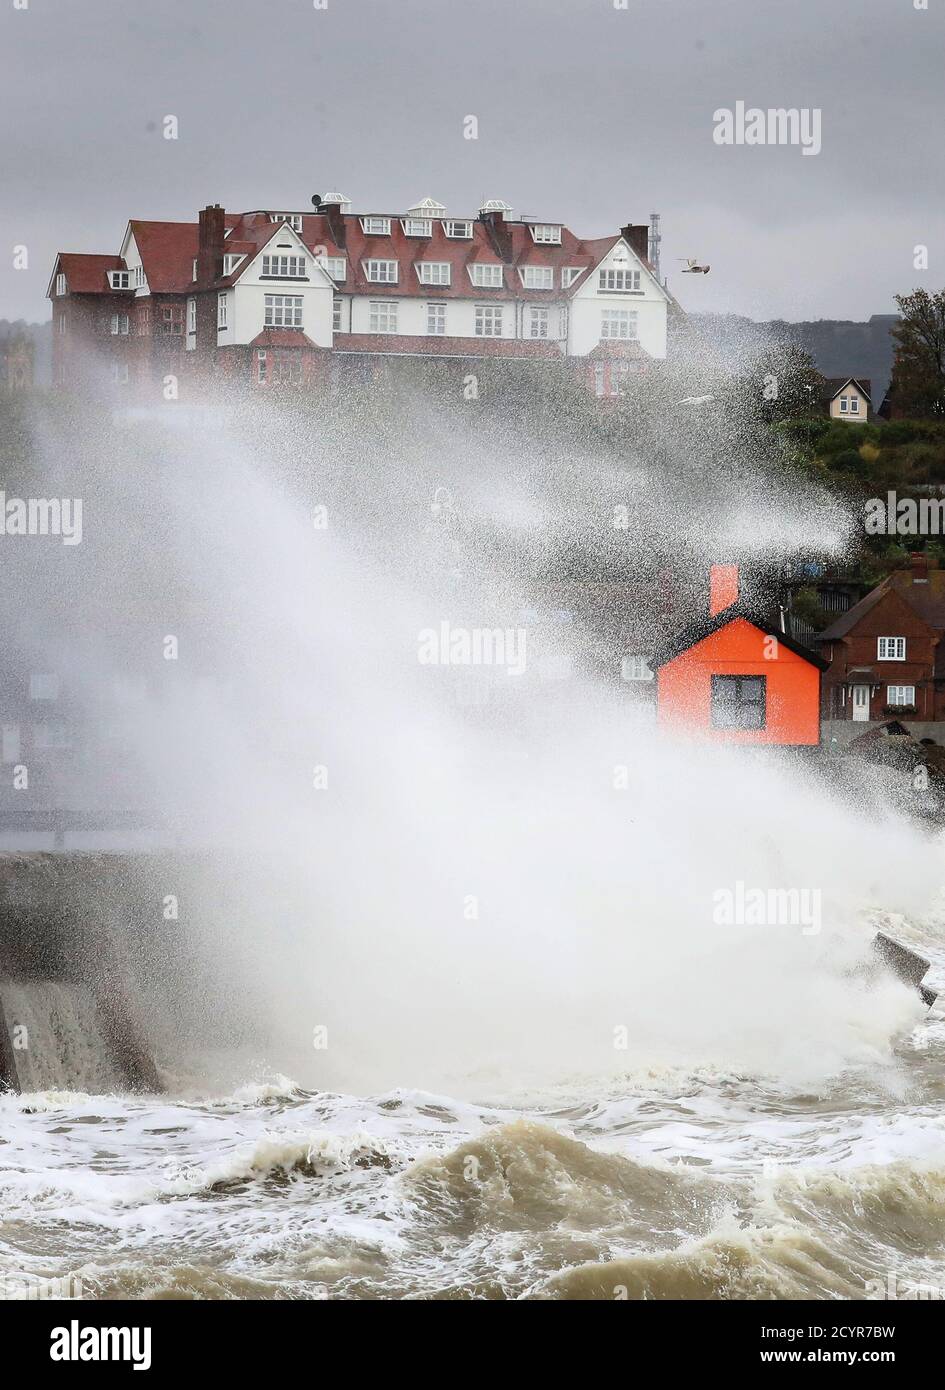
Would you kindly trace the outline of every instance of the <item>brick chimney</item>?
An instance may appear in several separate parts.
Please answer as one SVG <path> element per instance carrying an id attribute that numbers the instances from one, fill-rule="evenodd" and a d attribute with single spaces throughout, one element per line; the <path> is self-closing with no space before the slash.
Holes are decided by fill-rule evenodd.
<path id="1" fill-rule="evenodd" d="M 911 552 L 911 562 L 912 584 L 928 583 L 928 555 L 924 552 Z"/>
<path id="2" fill-rule="evenodd" d="M 319 202 L 316 211 L 326 219 L 329 236 L 336 246 L 344 249 L 346 245 L 346 225 L 344 216 L 340 204 L 331 202 L 327 203 Z"/>
<path id="3" fill-rule="evenodd" d="M 489 231 L 490 238 L 497 253 L 504 262 L 509 262 L 513 259 L 511 230 L 505 221 L 502 211 L 481 211 L 479 217 Z"/>
<path id="4" fill-rule="evenodd" d="M 225 234 L 225 210 L 219 203 L 205 207 L 199 214 L 199 225 L 197 267 L 197 281 L 203 283 L 217 279 L 222 273 L 222 263 Z"/>
<path id="5" fill-rule="evenodd" d="M 739 595 L 739 570 L 737 565 L 717 565 L 710 566 L 710 586 L 709 609 L 710 617 L 713 617 L 738 601 Z"/>
<path id="6" fill-rule="evenodd" d="M 649 235 L 650 229 L 648 224 L 637 225 L 629 224 L 620 228 L 622 237 L 626 240 L 635 254 L 645 262 L 649 260 Z"/>

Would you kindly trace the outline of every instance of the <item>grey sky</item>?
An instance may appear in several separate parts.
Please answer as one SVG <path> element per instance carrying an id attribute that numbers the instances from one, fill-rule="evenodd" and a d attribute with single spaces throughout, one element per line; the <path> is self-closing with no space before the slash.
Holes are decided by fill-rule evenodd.
<path id="1" fill-rule="evenodd" d="M 504 197 L 517 212 L 564 222 L 580 235 L 604 235 L 657 209 L 664 216 L 663 270 L 684 307 L 742 313 L 758 318 L 863 317 L 894 310 L 893 293 L 945 282 L 945 0 L 916 11 L 915 0 L 629 0 L 622 11 L 610 0 L 328 0 L 324 11 L 308 0 L 29 0 L 26 11 L 0 0 L 0 106 L 5 134 L 0 183 L 0 317 L 47 318 L 45 290 L 56 250 L 116 252 L 128 217 L 192 220 L 200 206 L 307 208 L 312 193 L 340 187 L 360 210 L 399 211 L 428 194 L 458 215 L 473 214 L 484 197 Z M 821 108 L 823 152 L 806 158 L 797 147 L 720 147 L 713 142 L 713 111 L 740 101 L 752 106 Z M 679 275 L 683 255 L 712 264 L 709 277 Z M 161 120 L 170 113 L 179 119 L 180 139 L 164 140 Z M 29 247 L 29 270 L 12 270 L 13 246 Z M 928 245 L 929 270 L 913 269 L 913 246 Z M 463 139 L 463 116 L 478 116 L 479 140 Z"/>

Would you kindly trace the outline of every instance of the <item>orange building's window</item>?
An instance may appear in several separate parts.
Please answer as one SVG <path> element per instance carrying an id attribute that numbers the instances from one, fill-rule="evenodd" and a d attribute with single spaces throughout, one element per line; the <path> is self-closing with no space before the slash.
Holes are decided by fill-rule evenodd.
<path id="1" fill-rule="evenodd" d="M 713 675 L 711 687 L 711 720 L 713 728 L 751 730 L 763 729 L 766 725 L 766 676 L 727 676 Z"/>

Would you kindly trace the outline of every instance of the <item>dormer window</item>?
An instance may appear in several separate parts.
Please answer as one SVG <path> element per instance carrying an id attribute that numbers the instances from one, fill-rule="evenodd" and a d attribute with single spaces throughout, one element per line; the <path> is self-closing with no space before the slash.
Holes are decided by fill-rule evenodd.
<path id="1" fill-rule="evenodd" d="M 556 224 L 532 224 L 530 228 L 534 242 L 541 244 L 560 244 L 562 228 Z"/>
<path id="2" fill-rule="evenodd" d="M 277 223 L 285 222 L 289 224 L 296 232 L 301 233 L 303 228 L 302 219 L 302 214 L 276 213 L 269 213 L 270 222 Z"/>
<path id="3" fill-rule="evenodd" d="M 363 232 L 367 235 L 374 235 L 389 236 L 391 229 L 391 219 L 388 217 L 374 216 L 366 216 L 361 218 L 361 224 Z"/>
<path id="4" fill-rule="evenodd" d="M 134 268 L 134 286 L 136 289 L 145 287 L 145 277 L 143 265 L 140 265 Z"/>
<path id="5" fill-rule="evenodd" d="M 416 268 L 421 284 L 446 286 L 451 284 L 451 267 L 449 263 L 426 262 L 418 262 Z"/>
<path id="6" fill-rule="evenodd" d="M 223 276 L 230 276 L 238 266 L 245 258 L 243 254 L 228 254 L 223 257 Z"/>
<path id="7" fill-rule="evenodd" d="M 58 273 L 56 277 L 55 288 L 56 296 L 64 296 L 66 293 L 66 277 L 64 273 Z"/>
<path id="8" fill-rule="evenodd" d="M 549 290 L 554 289 L 554 273 L 552 267 L 532 266 L 521 267 L 519 273 L 524 287 L 528 289 Z"/>
<path id="9" fill-rule="evenodd" d="M 469 220 L 444 220 L 442 226 L 446 237 L 452 239 L 473 239 L 473 222 Z"/>
<path id="10" fill-rule="evenodd" d="M 423 218 L 418 218 L 415 217 L 403 219 L 401 225 L 406 236 L 413 236 L 428 237 L 432 235 L 432 220 Z"/>
<path id="11" fill-rule="evenodd" d="M 640 292 L 640 271 L 627 269 L 608 269 L 599 271 L 599 292 Z"/>
<path id="12" fill-rule="evenodd" d="M 262 259 L 262 275 L 277 278 L 305 278 L 307 267 L 305 256 L 285 255 L 264 255 Z"/>
<path id="13" fill-rule="evenodd" d="M 126 270 L 120 271 L 114 270 L 108 272 L 110 285 L 113 290 L 125 290 L 131 288 L 131 273 Z"/>
<path id="14" fill-rule="evenodd" d="M 503 266 L 499 263 L 477 263 L 469 268 L 473 285 L 480 288 L 502 288 L 504 284 Z"/>
<path id="15" fill-rule="evenodd" d="M 318 257 L 317 261 L 332 279 L 338 282 L 345 280 L 347 266 L 346 257 L 343 256 L 339 257 Z"/>
<path id="16" fill-rule="evenodd" d="M 363 263 L 367 280 L 374 283 L 383 283 L 396 284 L 398 280 L 398 264 L 397 260 L 369 259 Z"/>

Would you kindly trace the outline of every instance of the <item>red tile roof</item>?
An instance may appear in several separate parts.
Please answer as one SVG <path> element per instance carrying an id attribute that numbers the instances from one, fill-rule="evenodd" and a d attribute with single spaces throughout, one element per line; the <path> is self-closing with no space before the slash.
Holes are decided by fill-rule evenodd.
<path id="1" fill-rule="evenodd" d="M 269 328 L 262 331 L 250 342 L 249 346 L 260 348 L 308 348 L 320 351 L 328 351 L 328 349 L 318 349 L 317 345 L 302 331 L 289 329 L 275 329 Z"/>
<path id="2" fill-rule="evenodd" d="M 193 261 L 198 251 L 198 223 L 147 222 L 132 220 L 130 225 L 143 265 L 149 289 L 153 293 L 183 293 L 193 287 Z"/>
<path id="3" fill-rule="evenodd" d="M 124 261 L 118 256 L 70 253 L 59 253 L 58 260 L 60 274 L 64 272 L 68 290 L 73 293 L 83 293 L 110 292 L 110 288 L 106 275 L 107 270 L 124 269 Z"/>

